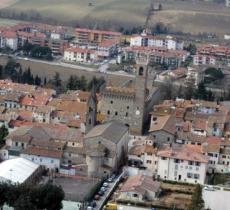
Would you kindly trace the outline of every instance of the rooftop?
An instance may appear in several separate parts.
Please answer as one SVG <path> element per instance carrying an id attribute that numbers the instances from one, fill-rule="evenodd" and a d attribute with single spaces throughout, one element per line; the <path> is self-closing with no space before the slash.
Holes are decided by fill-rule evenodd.
<path id="1" fill-rule="evenodd" d="M 40 166 L 30 161 L 23 158 L 16 158 L 14 159 L 7 160 L 1 163 L 0 164 L 0 182 L 3 181 L 3 182 L 8 181 L 12 182 L 13 183 L 18 183 L 20 184 L 25 182 L 39 167 Z"/>
<path id="2" fill-rule="evenodd" d="M 128 127 L 118 122 L 114 122 L 116 121 L 112 122 L 111 122 L 99 125 L 96 126 L 89 131 L 90 132 L 86 134 L 85 139 L 91 139 L 89 138 L 99 137 L 99 136 L 105 139 L 115 143 L 116 144 L 118 143 L 126 132 L 128 132 Z"/>

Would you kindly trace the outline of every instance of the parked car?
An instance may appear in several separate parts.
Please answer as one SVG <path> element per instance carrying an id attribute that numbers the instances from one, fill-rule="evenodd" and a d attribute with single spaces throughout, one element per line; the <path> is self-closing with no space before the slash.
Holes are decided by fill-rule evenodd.
<path id="1" fill-rule="evenodd" d="M 107 188 L 105 187 L 101 187 L 100 191 L 106 192 L 107 190 Z"/>
<path id="2" fill-rule="evenodd" d="M 93 210 L 93 207 L 89 206 L 88 205 L 87 210 Z"/>
<path id="3" fill-rule="evenodd" d="M 101 189 L 98 193 L 98 195 L 103 196 L 104 195 L 104 191 L 101 191 Z"/>
<path id="4" fill-rule="evenodd" d="M 116 177 L 116 175 L 114 174 L 110 177 L 109 177 L 107 181 L 110 183 L 112 183 Z"/>
<path id="5" fill-rule="evenodd" d="M 103 187 L 108 187 L 109 185 L 109 183 L 105 182 L 103 183 Z"/>
<path id="6" fill-rule="evenodd" d="M 100 200 L 100 195 L 98 194 L 96 195 L 95 195 L 94 199 L 96 200 Z"/>
<path id="7" fill-rule="evenodd" d="M 212 186 L 207 186 L 203 188 L 205 189 L 203 190 L 211 191 L 215 191 L 214 187 Z"/>

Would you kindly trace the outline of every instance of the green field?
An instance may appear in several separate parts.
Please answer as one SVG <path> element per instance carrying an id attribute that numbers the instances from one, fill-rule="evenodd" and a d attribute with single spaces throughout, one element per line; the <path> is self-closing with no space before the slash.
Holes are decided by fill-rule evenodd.
<path id="1" fill-rule="evenodd" d="M 6 8 L 18 12 L 35 10 L 45 17 L 49 17 L 61 22 L 69 22 L 73 23 L 75 21 L 80 24 L 86 26 L 91 24 L 91 26 L 96 22 L 99 24 L 106 24 L 112 28 L 116 28 L 122 25 L 127 26 L 143 25 L 149 4 L 150 4 L 150 0 L 20 0 Z M 178 31 L 188 32 L 192 33 L 213 32 L 222 34 L 226 33 L 230 33 L 230 9 L 221 5 L 209 2 L 204 2 L 196 0 L 191 1 L 173 0 L 156 0 L 155 2 L 156 8 L 160 2 L 163 6 L 163 11 L 159 12 L 156 12 L 152 19 L 152 25 L 158 22 L 162 22 L 169 26 L 171 30 Z M 92 6 L 88 6 L 91 1 Z"/>

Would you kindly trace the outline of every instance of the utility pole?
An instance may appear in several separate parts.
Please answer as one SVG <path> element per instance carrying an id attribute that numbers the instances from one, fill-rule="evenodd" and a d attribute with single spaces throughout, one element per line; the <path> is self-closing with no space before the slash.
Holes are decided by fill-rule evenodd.
<path id="1" fill-rule="evenodd" d="M 154 0 L 150 0 L 150 4 L 147 14 L 146 20 L 144 26 L 144 30 L 143 32 L 147 34 L 151 34 L 151 31 L 149 23 L 151 19 L 152 15 L 153 16 L 155 8 L 154 7 Z"/>

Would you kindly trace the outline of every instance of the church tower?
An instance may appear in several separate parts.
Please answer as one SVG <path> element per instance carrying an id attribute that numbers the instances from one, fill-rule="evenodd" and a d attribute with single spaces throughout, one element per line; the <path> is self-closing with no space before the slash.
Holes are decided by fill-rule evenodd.
<path id="1" fill-rule="evenodd" d="M 145 113 L 145 107 L 146 103 L 145 103 L 147 95 L 147 90 L 148 70 L 148 56 L 145 54 L 139 54 L 137 58 L 136 71 L 135 91 L 135 96 L 134 105 L 133 110 L 134 108 L 132 127 L 131 125 L 132 132 L 138 134 L 142 134 L 143 130 L 144 121 Z"/>
<path id="2" fill-rule="evenodd" d="M 93 85 L 91 92 L 90 97 L 87 104 L 86 122 L 85 134 L 86 133 L 88 133 L 96 124 L 97 118 L 96 120 L 97 114 L 97 103 L 96 88 L 94 84 Z"/>

